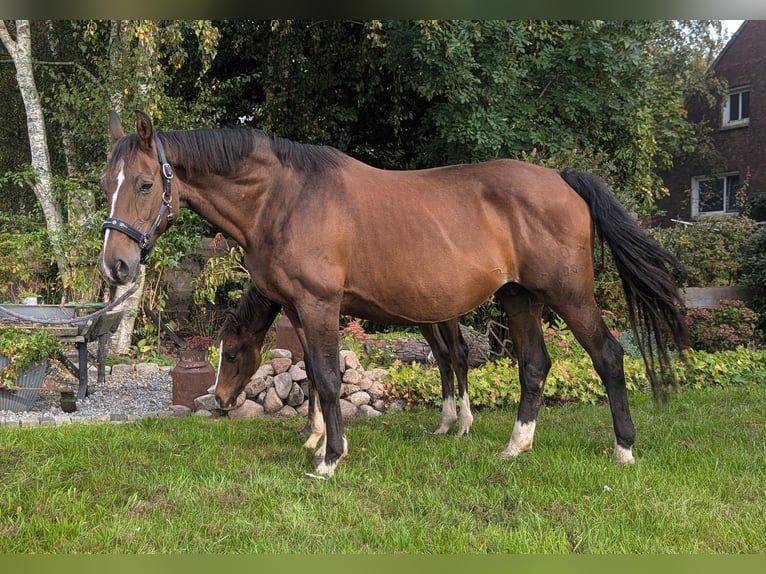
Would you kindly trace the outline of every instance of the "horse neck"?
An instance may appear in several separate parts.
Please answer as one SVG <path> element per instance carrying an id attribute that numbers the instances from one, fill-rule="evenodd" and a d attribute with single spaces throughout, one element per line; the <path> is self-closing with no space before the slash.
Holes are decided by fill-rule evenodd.
<path id="1" fill-rule="evenodd" d="M 248 173 L 246 177 L 238 176 L 234 177 L 210 174 L 184 179 L 183 175 L 178 178 L 182 181 L 181 205 L 190 209 L 217 228 L 233 238 L 238 244 L 246 248 L 250 232 L 258 218 L 263 202 L 263 197 L 271 187 L 272 172 L 256 160 L 252 162 L 255 168 L 247 168 Z"/>

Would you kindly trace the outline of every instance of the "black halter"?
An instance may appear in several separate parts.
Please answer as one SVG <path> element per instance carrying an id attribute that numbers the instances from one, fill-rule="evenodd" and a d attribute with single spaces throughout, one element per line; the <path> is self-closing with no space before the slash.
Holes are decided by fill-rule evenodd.
<path id="1" fill-rule="evenodd" d="M 102 226 L 102 231 L 109 229 L 114 229 L 126 235 L 138 243 L 141 250 L 141 264 L 145 264 L 148 260 L 154 246 L 149 246 L 149 242 L 159 226 L 164 215 L 170 210 L 167 214 L 168 226 L 173 223 L 174 217 L 172 210 L 172 200 L 171 181 L 174 176 L 172 168 L 166 159 L 164 147 L 156 133 L 154 139 L 160 165 L 163 182 L 163 189 L 162 204 L 154 222 L 147 232 L 143 233 L 131 225 L 116 218 L 107 218 Z"/>

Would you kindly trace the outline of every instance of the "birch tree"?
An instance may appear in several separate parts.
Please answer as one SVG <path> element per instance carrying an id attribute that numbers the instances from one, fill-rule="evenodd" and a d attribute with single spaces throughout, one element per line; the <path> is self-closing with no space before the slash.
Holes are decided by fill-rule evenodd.
<path id="1" fill-rule="evenodd" d="M 44 213 L 48 233 L 53 249 L 55 258 L 60 271 L 66 272 L 68 263 L 62 251 L 60 239 L 64 228 L 64 220 L 60 203 L 55 200 L 50 157 L 47 142 L 47 133 L 41 101 L 35 81 L 31 41 L 30 20 L 16 20 L 14 24 L 15 31 L 10 29 L 4 20 L 0 20 L 0 37 L 14 64 L 16 72 L 16 78 L 26 113 L 32 175 L 26 181 L 32 189 Z"/>

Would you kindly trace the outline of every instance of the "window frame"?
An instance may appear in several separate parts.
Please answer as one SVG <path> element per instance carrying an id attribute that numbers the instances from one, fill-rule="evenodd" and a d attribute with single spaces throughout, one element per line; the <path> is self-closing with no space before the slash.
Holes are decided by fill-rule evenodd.
<path id="1" fill-rule="evenodd" d="M 737 170 L 711 176 L 696 176 L 692 177 L 691 186 L 691 214 L 692 218 L 700 218 L 723 215 L 730 216 L 735 216 L 740 214 L 740 209 L 736 205 L 736 195 L 741 185 L 740 180 L 740 174 Z M 716 181 L 723 180 L 723 210 L 711 211 L 701 211 L 700 204 L 700 183 L 707 181 Z M 730 178 L 737 176 L 737 185 L 732 195 L 731 189 Z"/>
<path id="2" fill-rule="evenodd" d="M 750 115 L 749 105 L 750 85 L 739 86 L 728 91 L 722 107 L 721 124 L 721 128 L 740 127 L 749 125 Z M 738 96 L 739 118 L 734 120 L 730 119 L 731 100 L 733 96 Z M 747 116 L 742 117 L 742 108 L 743 94 L 747 93 L 748 105 Z"/>

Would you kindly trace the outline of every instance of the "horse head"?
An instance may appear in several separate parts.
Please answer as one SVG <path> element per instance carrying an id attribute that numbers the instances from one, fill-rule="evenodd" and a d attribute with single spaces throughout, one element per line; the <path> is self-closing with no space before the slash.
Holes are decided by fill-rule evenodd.
<path id="1" fill-rule="evenodd" d="M 112 146 L 105 174 L 101 182 L 110 207 L 109 215 L 102 227 L 104 240 L 99 260 L 100 269 L 105 279 L 112 284 L 124 285 L 135 280 L 139 270 L 139 265 L 146 262 L 157 238 L 170 226 L 178 212 L 179 202 L 173 200 L 173 171 L 165 156 L 164 147 L 148 116 L 141 111 L 136 111 L 136 134 L 127 135 L 123 132 L 120 117 L 112 110 L 109 115 L 109 124 Z"/>
<path id="2" fill-rule="evenodd" d="M 223 408 L 231 408 L 235 403 L 237 398 L 261 364 L 260 342 L 249 325 L 243 324 L 234 311 L 229 311 L 220 332 L 219 357 L 218 369 L 216 377 L 215 395 L 217 403 Z"/>

